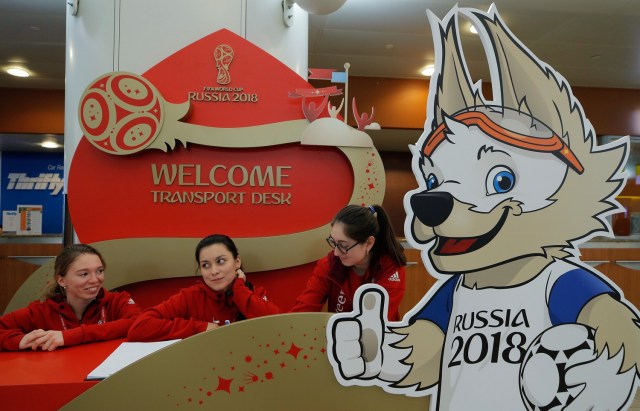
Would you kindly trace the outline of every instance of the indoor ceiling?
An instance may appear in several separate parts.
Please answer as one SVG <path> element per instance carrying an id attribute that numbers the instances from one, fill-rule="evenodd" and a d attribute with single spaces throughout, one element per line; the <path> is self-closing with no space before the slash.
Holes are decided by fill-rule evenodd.
<path id="1" fill-rule="evenodd" d="M 556 69 L 574 86 L 640 89 L 640 0 L 494 0 L 503 19 L 515 35 L 541 59 Z M 434 61 L 433 42 L 425 10 L 429 8 L 441 19 L 454 4 L 487 10 L 491 2 L 479 0 L 347 0 L 343 7 L 330 15 L 309 17 L 309 67 L 341 69 L 348 61 L 351 76 L 407 78 L 421 78 L 420 71 Z M 64 89 L 66 1 L 62 0 L 0 0 L 0 69 L 0 87 L 58 89 Z M 469 68 L 475 80 L 488 78 L 485 56 L 478 39 L 462 25 L 462 42 Z M 5 67 L 23 64 L 33 75 L 28 78 L 13 77 L 4 72 Z M 9 145 L 3 137 L 0 141 L 0 150 L 8 150 Z"/>
<path id="2" fill-rule="evenodd" d="M 506 24 L 517 37 L 540 58 L 562 74 L 572 86 L 584 86 L 614 88 L 640 88 L 640 0 L 495 0 L 494 3 Z M 357 76 L 411 78 L 420 78 L 420 72 L 425 66 L 434 62 L 433 41 L 425 10 L 429 8 L 440 19 L 457 3 L 460 7 L 472 7 L 487 11 L 492 2 L 481 0 L 348 0 L 335 14 L 310 17 L 309 46 L 309 67 L 341 68 L 345 61 L 351 63 L 350 74 Z M 461 20 L 461 37 L 467 63 L 474 79 L 489 80 L 484 51 L 477 36 L 468 31 L 468 22 Z"/>

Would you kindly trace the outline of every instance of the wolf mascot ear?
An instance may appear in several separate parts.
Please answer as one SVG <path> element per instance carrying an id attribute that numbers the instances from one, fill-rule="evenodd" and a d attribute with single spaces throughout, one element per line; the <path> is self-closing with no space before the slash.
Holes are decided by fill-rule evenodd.
<path id="1" fill-rule="evenodd" d="M 458 33 L 458 13 L 452 15 L 447 24 L 443 26 L 440 21 L 431 11 L 427 9 L 427 15 L 434 33 L 435 45 L 434 43 L 435 61 L 441 63 L 435 66 L 435 70 L 430 81 L 430 92 L 428 96 L 427 111 L 427 119 L 425 123 L 425 134 L 434 130 L 444 123 L 445 117 L 470 108 L 486 105 L 481 93 L 480 87 L 481 83 L 471 84 L 469 72 L 466 67 L 466 63 L 462 57 L 460 39 Z M 438 29 L 439 35 L 435 36 Z M 446 96 L 442 93 L 446 92 Z"/>

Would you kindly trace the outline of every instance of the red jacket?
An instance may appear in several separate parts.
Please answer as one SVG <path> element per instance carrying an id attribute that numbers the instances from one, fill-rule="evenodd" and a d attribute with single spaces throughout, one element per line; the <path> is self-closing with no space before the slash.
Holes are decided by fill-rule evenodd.
<path id="1" fill-rule="evenodd" d="M 291 311 L 296 312 L 315 312 L 320 311 L 327 300 L 327 308 L 329 312 L 348 312 L 353 310 L 353 296 L 360 285 L 367 283 L 375 283 L 386 289 L 389 296 L 388 313 L 389 321 L 399 321 L 399 306 L 405 292 L 405 267 L 396 265 L 390 257 L 386 255 L 381 256 L 378 267 L 370 267 L 364 276 L 358 276 L 352 268 L 343 266 L 339 259 L 331 251 L 328 255 L 318 261 L 303 293 L 299 295 L 294 306 Z"/>
<path id="2" fill-rule="evenodd" d="M 261 287 L 249 288 L 243 279 L 236 279 L 229 291 L 220 293 L 213 290 L 201 281 L 190 287 L 182 289 L 165 301 L 144 311 L 138 318 L 129 330 L 128 339 L 132 341 L 157 341 L 186 338 L 206 330 L 208 323 L 214 322 L 223 325 L 227 322 L 231 323 L 245 318 L 252 318 L 280 313 L 280 309 L 267 299 L 265 290 Z"/>
<path id="3" fill-rule="evenodd" d="M 95 299 L 87 307 L 81 319 L 77 318 L 72 308 L 61 295 L 50 298 L 44 301 L 34 301 L 26 307 L 0 317 L 0 351 L 19 350 L 19 344 L 25 334 L 37 329 L 62 331 L 65 346 L 71 346 L 89 342 L 113 339 L 125 337 L 136 316 L 140 313 L 140 309 L 131 298 L 127 292 L 109 292 L 103 288 Z"/>

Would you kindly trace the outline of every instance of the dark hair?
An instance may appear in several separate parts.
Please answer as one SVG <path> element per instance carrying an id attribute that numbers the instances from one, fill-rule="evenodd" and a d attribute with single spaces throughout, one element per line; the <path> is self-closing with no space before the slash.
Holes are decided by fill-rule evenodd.
<path id="1" fill-rule="evenodd" d="M 375 267 L 382 255 L 388 254 L 397 265 L 406 265 L 406 258 L 402 247 L 396 238 L 388 216 L 384 208 L 379 205 L 364 206 L 356 205 L 348 205 L 338 212 L 331 224 L 340 223 L 344 225 L 345 234 L 359 243 L 363 243 L 372 235 L 376 240 L 371 250 L 370 266 Z"/>
<path id="2" fill-rule="evenodd" d="M 237 248 L 235 244 L 231 238 L 225 235 L 221 234 L 212 234 L 202 239 L 197 245 L 195 251 L 195 259 L 199 266 L 200 260 L 200 253 L 202 249 L 211 245 L 216 244 L 223 244 L 231 253 L 234 259 L 238 257 L 239 253 Z"/>
<path id="3" fill-rule="evenodd" d="M 63 278 L 66 275 L 69 268 L 78 257 L 85 254 L 92 254 L 98 256 L 104 269 L 106 269 L 106 263 L 100 252 L 90 245 L 84 244 L 75 244 L 65 247 L 63 250 L 56 258 L 54 265 L 54 284 L 47 290 L 46 297 L 49 298 L 59 294 L 63 294 L 56 280 L 58 275 Z"/>
<path id="4" fill-rule="evenodd" d="M 234 259 L 238 258 L 239 253 L 237 247 L 231 238 L 226 235 L 222 234 L 212 234 L 200 240 L 196 247 L 195 252 L 195 257 L 198 267 L 196 271 L 199 269 L 200 261 L 200 253 L 202 249 L 215 244 L 223 244 L 231 253 Z M 253 286 L 247 279 L 244 284 L 251 290 L 253 290 Z M 236 318 L 237 321 L 241 320 L 245 318 L 243 314 L 239 312 Z M 230 290 L 225 291 L 230 294 L 231 290 Z"/>

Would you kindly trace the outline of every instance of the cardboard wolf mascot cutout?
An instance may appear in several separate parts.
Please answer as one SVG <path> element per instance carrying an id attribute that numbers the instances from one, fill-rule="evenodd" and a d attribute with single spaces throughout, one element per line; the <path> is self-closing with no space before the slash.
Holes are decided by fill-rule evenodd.
<path id="1" fill-rule="evenodd" d="M 640 344 L 638 312 L 605 276 L 579 261 L 577 245 L 596 235 L 612 235 L 606 217 L 622 209 L 615 199 L 625 183 L 623 168 L 629 152 L 626 138 L 598 147 L 592 127 L 564 78 L 538 59 L 511 34 L 493 6 L 487 11 L 454 7 L 441 21 L 428 11 L 436 48 L 436 72 L 432 77 L 424 132 L 413 149 L 412 167 L 420 187 L 405 196 L 405 234 L 412 245 L 421 250 L 426 265 L 439 281 L 400 323 L 386 323 L 387 296 L 381 288 L 363 285 L 356 294 L 353 312 L 332 315 L 327 327 L 329 357 L 337 379 L 342 385 L 379 385 L 389 392 L 416 396 L 432 394 L 432 410 L 610 410 L 627 408 L 636 392 Z M 478 31 L 489 61 L 494 99 L 485 99 L 478 84 L 471 84 L 459 41 L 458 17 L 468 18 Z"/>

